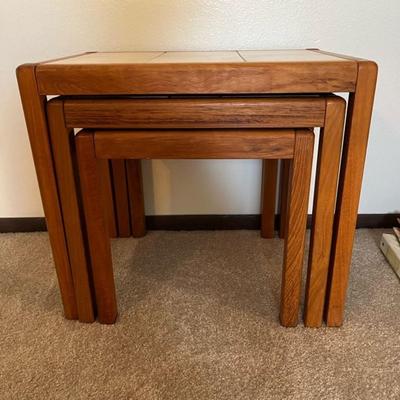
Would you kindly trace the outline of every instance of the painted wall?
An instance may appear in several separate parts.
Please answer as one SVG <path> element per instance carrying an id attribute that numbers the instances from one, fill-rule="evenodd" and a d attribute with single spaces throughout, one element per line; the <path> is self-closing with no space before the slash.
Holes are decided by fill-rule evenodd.
<path id="1" fill-rule="evenodd" d="M 342 0 L 332 1 L 310 0 L 271 0 L 257 1 L 235 0 L 67 0 L 1 0 L 0 8 L 0 217 L 39 216 L 43 215 L 35 174 L 18 94 L 14 71 L 17 65 L 89 50 L 198 50 L 300 48 L 314 47 L 373 59 L 379 63 L 380 72 L 360 209 L 360 213 L 382 213 L 400 211 L 400 129 L 398 125 L 400 82 L 400 2 L 396 0 Z M 260 164 L 256 161 L 240 161 L 158 161 L 145 163 L 145 188 L 148 214 L 165 214 L 258 213 L 259 207 Z"/>

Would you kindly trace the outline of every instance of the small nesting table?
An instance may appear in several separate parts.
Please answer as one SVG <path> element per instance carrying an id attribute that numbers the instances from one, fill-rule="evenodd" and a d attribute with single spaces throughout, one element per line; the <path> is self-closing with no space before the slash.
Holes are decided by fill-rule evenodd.
<path id="1" fill-rule="evenodd" d="M 46 110 L 47 96 L 62 95 L 66 99 L 77 99 L 94 102 L 117 96 L 154 96 L 185 95 L 189 99 L 193 96 L 201 97 L 207 95 L 224 97 L 241 96 L 252 98 L 263 95 L 325 94 L 335 92 L 350 92 L 347 115 L 334 224 L 327 229 L 333 233 L 330 245 L 320 256 L 324 262 L 330 260 L 328 280 L 325 299 L 325 285 L 318 284 L 320 271 L 316 260 L 314 269 L 308 272 L 316 283 L 315 289 L 307 288 L 312 295 L 306 299 L 306 309 L 325 307 L 325 318 L 328 326 L 340 326 L 343 321 L 345 300 L 358 207 L 378 66 L 373 62 L 311 49 L 306 50 L 253 51 L 201 52 L 153 52 L 87 53 L 37 64 L 26 64 L 19 67 L 17 73 L 21 96 L 45 213 L 64 306 L 66 318 L 90 321 L 94 319 L 93 308 L 90 301 L 80 301 L 91 294 L 88 287 L 88 269 L 80 266 L 86 264 L 85 255 L 66 234 L 72 221 L 66 220 L 63 210 L 67 209 L 79 213 L 75 191 L 62 194 L 60 187 L 73 186 L 73 173 L 57 175 L 55 161 L 67 163 L 72 169 L 71 160 L 61 148 L 68 145 L 67 135 L 60 141 L 51 141 Z M 306 326 L 321 326 L 320 312 L 316 312 L 317 318 L 306 317 Z M 314 240 L 324 240 L 324 232 L 314 232 Z M 59 129 L 85 128 L 84 124 L 69 127 L 64 123 Z M 315 197 L 323 199 L 323 193 L 316 192 Z M 289 115 L 282 110 L 281 119 Z M 323 218 L 322 212 L 317 218 Z"/>
<path id="2" fill-rule="evenodd" d="M 309 191 L 310 187 L 314 140 L 314 132 L 310 129 L 277 130 L 269 129 L 251 129 L 190 130 L 160 130 L 104 130 L 100 131 L 82 130 L 75 136 L 76 152 L 80 181 L 80 187 L 90 252 L 91 268 L 99 322 L 106 323 L 114 323 L 117 316 L 117 304 L 114 285 L 111 251 L 104 210 L 101 180 L 101 171 L 98 167 L 98 161 L 110 159 L 134 160 L 158 158 L 163 159 L 216 159 L 259 158 L 265 160 L 284 159 L 290 163 L 287 190 L 287 212 L 282 277 L 280 321 L 283 326 L 297 326 L 299 311 L 301 281 Z"/>

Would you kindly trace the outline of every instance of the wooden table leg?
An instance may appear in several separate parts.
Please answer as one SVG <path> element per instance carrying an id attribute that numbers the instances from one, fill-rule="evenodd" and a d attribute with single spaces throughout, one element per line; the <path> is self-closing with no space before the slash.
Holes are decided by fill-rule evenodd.
<path id="1" fill-rule="evenodd" d="M 266 238 L 273 238 L 275 230 L 275 216 L 276 200 L 277 176 L 278 160 L 272 159 L 264 159 L 262 166 L 262 178 L 261 201 L 261 237 Z"/>
<path id="2" fill-rule="evenodd" d="M 289 178 L 290 160 L 283 159 L 281 162 L 280 180 L 279 195 L 280 215 L 279 236 L 281 239 L 285 238 L 285 232 L 287 213 L 288 190 Z"/>
<path id="3" fill-rule="evenodd" d="M 141 160 L 128 159 L 130 160 L 126 160 L 127 174 L 129 196 L 132 237 L 139 238 L 145 236 L 146 232 L 143 187 Z"/>
<path id="4" fill-rule="evenodd" d="M 35 71 L 36 66 L 32 64 L 28 64 L 19 67 L 17 71 L 17 75 L 21 98 L 33 156 L 49 235 L 51 245 L 63 304 L 65 317 L 69 319 L 78 319 L 78 311 L 75 296 L 75 290 L 70 265 L 66 241 L 64 231 L 63 221 L 58 194 L 47 124 L 45 106 L 47 97 L 39 95 L 36 82 Z"/>
<path id="5" fill-rule="evenodd" d="M 355 93 L 350 94 L 346 125 L 336 211 L 332 244 L 330 270 L 328 280 L 328 287 L 325 311 L 326 322 L 328 326 L 341 326 L 343 322 L 345 301 L 351 261 L 354 236 L 365 160 L 377 75 L 377 65 L 370 61 L 358 61 L 358 74 Z"/>
<path id="6" fill-rule="evenodd" d="M 295 327 L 298 323 L 298 318 L 300 302 L 302 274 L 307 217 L 308 203 L 310 187 L 312 163 L 314 138 L 314 133 L 310 130 L 296 130 L 294 157 L 291 161 L 289 180 L 288 206 L 285 232 L 286 232 L 283 269 L 282 278 L 281 301 L 280 320 L 282 325 L 288 327 Z"/>
<path id="7" fill-rule="evenodd" d="M 261 215 L 261 235 L 265 238 L 273 238 L 274 236 L 273 230 L 275 225 L 275 196 L 272 192 L 273 188 L 276 187 L 277 176 L 273 172 L 277 173 L 277 169 L 276 165 L 272 165 L 272 168 L 267 166 L 271 163 L 266 163 L 266 161 L 276 161 L 274 160 L 263 160 L 263 165 L 262 200 L 262 205 L 266 204 L 266 208 L 262 206 Z M 279 238 L 284 239 L 285 237 L 285 232 L 287 213 L 288 190 L 289 172 L 291 161 L 292 160 L 284 159 L 280 161 L 279 190 Z M 270 173 L 266 173 L 268 168 L 269 168 Z M 266 188 L 270 188 L 265 191 Z"/>
<path id="8" fill-rule="evenodd" d="M 115 212 L 114 197 L 110 161 L 105 159 L 98 159 L 98 167 L 100 178 L 101 187 L 103 200 L 104 202 L 106 219 L 110 238 L 115 238 L 118 236 L 117 231 L 116 217 Z"/>
<path id="9" fill-rule="evenodd" d="M 75 139 L 81 188 L 81 192 L 83 203 L 91 261 L 99 323 L 111 324 L 115 322 L 117 315 L 117 307 L 112 262 L 110 241 L 104 214 L 104 207 L 101 200 L 102 196 L 97 161 L 95 153 L 93 132 L 89 131 L 81 131 L 76 135 Z"/>
<path id="10" fill-rule="evenodd" d="M 65 231 L 75 289 L 79 320 L 82 322 L 93 322 L 95 317 L 89 273 L 90 266 L 87 257 L 83 233 L 83 225 L 81 219 L 80 203 L 77 195 L 74 162 L 73 156 L 74 150 L 74 134 L 73 130 L 66 127 L 64 118 L 63 101 L 57 98 L 47 102 L 47 114 L 51 141 L 61 204 L 61 209 L 64 220 Z"/>
<path id="11" fill-rule="evenodd" d="M 117 159 L 115 160 L 111 160 L 112 174 L 112 179 L 113 183 L 115 204 L 117 224 L 118 230 L 118 237 L 127 237 L 131 236 L 130 217 L 129 208 L 128 185 L 126 171 L 126 164 L 125 160 L 121 159 Z"/>
<path id="12" fill-rule="evenodd" d="M 331 246 L 334 214 L 342 144 L 344 120 L 346 103 L 341 97 L 332 96 L 326 98 L 325 126 L 320 130 L 320 135 L 313 210 L 313 217 L 310 244 L 304 315 L 304 322 L 307 327 L 320 327 L 322 323 Z"/>

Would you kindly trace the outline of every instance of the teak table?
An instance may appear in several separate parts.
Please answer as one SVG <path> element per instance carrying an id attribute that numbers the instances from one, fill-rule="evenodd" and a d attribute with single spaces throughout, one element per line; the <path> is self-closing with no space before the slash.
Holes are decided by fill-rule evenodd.
<path id="1" fill-rule="evenodd" d="M 263 160 L 263 175 L 261 189 L 261 237 L 274 238 L 275 203 L 278 159 L 282 164 L 280 206 L 281 227 L 280 235 L 285 241 L 280 320 L 283 326 L 297 326 L 300 300 L 305 230 L 305 217 L 300 224 L 295 219 L 306 215 L 307 199 L 300 193 L 308 193 L 309 185 L 304 178 L 296 190 L 289 190 L 293 183 L 291 151 L 287 129 L 304 130 L 296 127 L 321 128 L 318 153 L 310 248 L 309 252 L 305 312 L 305 325 L 311 327 L 321 326 L 322 320 L 332 235 L 332 229 L 342 143 L 345 102 L 340 96 L 328 95 L 259 96 L 255 99 L 244 96 L 195 97 L 169 96 L 165 98 L 109 97 L 83 99 L 59 96 L 49 101 L 46 108 L 67 244 L 70 256 L 71 271 L 76 293 L 79 320 L 89 322 L 93 320 L 95 314 L 88 312 L 96 307 L 98 321 L 105 323 L 114 323 L 116 314 L 114 286 L 107 254 L 108 240 L 104 239 L 105 231 L 114 238 L 116 224 L 121 237 L 121 220 L 128 229 L 130 216 L 133 237 L 142 237 L 146 231 L 140 159 L 237 158 L 259 158 Z M 87 132 L 99 130 L 108 136 L 107 145 L 100 139 L 95 146 L 96 153 L 102 148 L 109 153 L 96 157 L 96 166 L 99 183 L 99 196 L 94 192 L 85 196 L 87 189 L 83 184 L 86 169 L 80 169 L 80 180 L 74 167 L 85 154 L 74 147 L 79 137 L 72 130 L 77 127 L 89 128 Z M 94 287 L 96 301 L 91 304 L 92 287 Z M 91 257 L 85 257 L 88 241 Z M 82 213 L 92 215 L 83 222 Z M 85 211 L 85 197 L 91 200 Z M 85 146 L 88 152 L 85 161 L 91 154 L 90 147 Z M 125 133 L 130 131 L 132 135 L 128 141 Z M 110 153 L 116 146 L 120 151 Z M 294 211 L 293 205 L 302 206 Z M 96 230 L 90 229 L 93 224 L 97 226 Z M 93 140 L 99 137 L 100 133 L 93 136 Z"/>
<path id="2" fill-rule="evenodd" d="M 51 143 L 46 112 L 47 95 L 62 95 L 66 98 L 85 99 L 91 96 L 95 99 L 134 95 L 184 95 L 193 96 L 214 95 L 228 96 L 243 95 L 250 98 L 268 94 L 317 94 L 337 92 L 350 92 L 346 123 L 332 242 L 330 254 L 330 268 L 325 306 L 327 326 L 340 326 L 343 321 L 344 307 L 367 143 L 377 75 L 377 65 L 373 62 L 311 49 L 307 50 L 250 51 L 200 52 L 147 52 L 87 53 L 37 64 L 26 64 L 19 67 L 17 73 L 21 96 L 53 252 L 63 298 L 65 316 L 73 320 L 85 314 L 90 320 L 92 310 L 79 309 L 80 289 L 71 274 L 71 259 L 83 256 L 78 254 L 72 254 L 67 242 L 65 221 L 63 217 L 59 190 L 60 180 L 55 171 L 54 158 L 63 154 Z M 71 197 L 69 207 L 75 206 Z M 84 275 L 88 271 L 78 271 Z"/>
<path id="3" fill-rule="evenodd" d="M 158 158 L 163 159 L 242 159 L 247 158 L 267 160 L 285 159 L 291 165 L 287 187 L 287 210 L 282 277 L 280 321 L 283 326 L 290 327 L 296 326 L 298 322 L 306 225 L 311 176 L 314 141 L 314 133 L 312 129 L 230 129 L 211 129 L 199 131 L 195 130 L 137 130 L 82 130 L 75 136 L 76 152 L 82 201 L 90 252 L 91 268 L 99 323 L 114 323 L 117 316 L 117 306 L 113 275 L 111 249 L 102 199 L 101 171 L 97 168 L 99 161 L 110 159 L 134 160 Z"/>

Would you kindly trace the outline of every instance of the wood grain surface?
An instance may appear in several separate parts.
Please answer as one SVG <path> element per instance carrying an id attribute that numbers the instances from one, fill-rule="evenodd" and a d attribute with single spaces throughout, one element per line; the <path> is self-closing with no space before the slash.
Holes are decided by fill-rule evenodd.
<path id="1" fill-rule="evenodd" d="M 358 61 L 358 75 L 356 92 L 350 95 L 347 115 L 339 184 L 332 245 L 330 272 L 328 278 L 328 285 L 325 318 L 328 326 L 339 326 L 343 325 L 345 303 L 351 262 L 353 244 L 365 160 L 377 77 L 377 65 L 370 61 Z"/>
<path id="2" fill-rule="evenodd" d="M 75 295 L 75 290 L 70 265 L 68 250 L 63 226 L 63 222 L 56 180 L 46 117 L 46 98 L 38 93 L 35 74 L 36 64 L 28 64 L 18 67 L 17 72 L 18 84 L 34 162 L 48 230 L 63 305 L 65 318 L 70 319 L 78 319 L 78 310 Z"/>
<path id="3" fill-rule="evenodd" d="M 322 323 L 330 256 L 333 227 L 333 222 L 340 162 L 346 104 L 343 98 L 329 95 L 326 99 L 326 114 L 324 127 L 320 132 L 319 147 L 312 221 L 306 290 L 304 313 L 304 324 L 309 327 L 320 327 Z"/>
<path id="4" fill-rule="evenodd" d="M 235 94 L 258 93 L 313 93 L 350 92 L 354 91 L 356 76 L 357 63 L 351 61 L 347 63 L 340 61 L 335 62 L 311 62 L 286 63 L 282 62 L 266 63 L 249 63 L 211 64 L 207 63 L 191 64 L 132 64 L 66 65 L 41 65 L 37 72 L 38 85 L 40 94 L 55 95 L 118 95 L 141 94 L 222 94 L 230 93 Z"/>
<path id="5" fill-rule="evenodd" d="M 65 117 L 68 127 L 93 128 L 101 128 L 164 129 L 181 128 L 188 129 L 211 128 L 279 128 L 316 127 L 323 126 L 325 111 L 325 102 L 323 98 L 317 96 L 301 97 L 238 98 L 156 99 L 65 99 Z"/>
<path id="6" fill-rule="evenodd" d="M 294 157 L 291 161 L 291 165 L 289 177 L 289 186 L 287 216 L 285 233 L 284 258 L 282 278 L 281 299 L 280 319 L 282 326 L 291 327 L 297 326 L 300 302 L 300 298 L 306 227 L 308 202 L 310 187 L 313 152 L 314 136 L 312 130 L 296 130 Z"/>
<path id="7" fill-rule="evenodd" d="M 81 188 L 90 254 L 92 271 L 99 323 L 111 324 L 115 322 L 117 315 L 117 307 L 112 262 L 110 241 L 107 226 L 104 215 L 104 208 L 102 198 L 101 186 L 99 180 L 97 160 L 95 156 L 93 134 L 89 131 L 80 131 L 75 138 Z"/>
<path id="8" fill-rule="evenodd" d="M 74 282 L 79 319 L 82 322 L 93 322 L 95 318 L 94 303 L 93 305 L 89 268 L 84 239 L 83 235 L 84 229 L 84 225 L 81 219 L 80 199 L 78 198 L 76 187 L 74 160 L 74 131 L 65 126 L 63 111 L 63 102 L 58 99 L 54 99 L 47 103 L 47 112 L 51 142 L 59 192 L 70 261 L 72 274 Z"/>
<path id="9" fill-rule="evenodd" d="M 124 131 L 108 130 L 95 132 L 95 140 L 96 154 L 98 158 L 121 159 L 131 158 L 136 159 L 207 159 L 230 158 L 234 159 L 263 158 L 289 158 L 293 157 L 294 135 L 293 130 L 202 130 L 195 131 L 191 130 L 187 131 L 179 130 Z"/>

